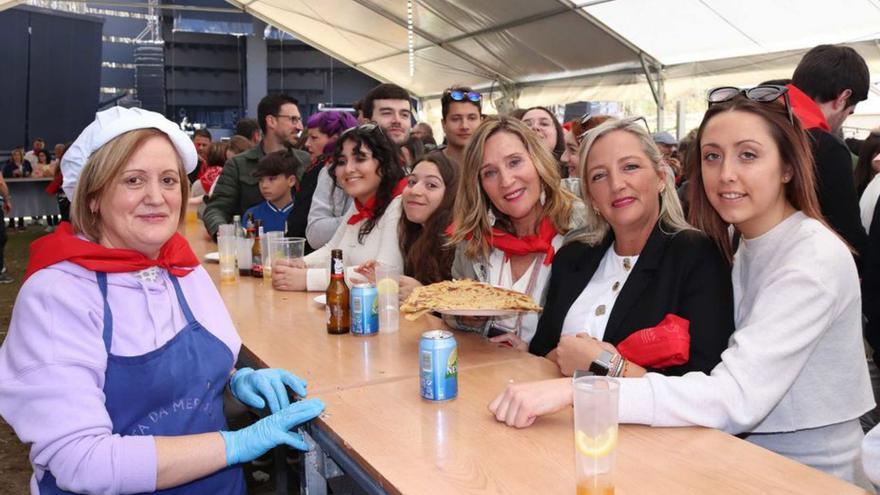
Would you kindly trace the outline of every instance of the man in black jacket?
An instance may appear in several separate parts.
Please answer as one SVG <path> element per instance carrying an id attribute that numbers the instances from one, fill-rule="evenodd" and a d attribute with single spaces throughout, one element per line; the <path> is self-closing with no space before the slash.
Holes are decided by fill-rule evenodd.
<path id="1" fill-rule="evenodd" d="M 788 86 L 793 111 L 810 135 L 816 164 L 817 194 L 821 210 L 829 224 L 856 252 L 855 260 L 860 272 L 863 264 L 862 259 L 867 246 L 867 236 L 861 223 L 858 199 L 854 183 L 851 154 L 845 144 L 837 135 L 847 117 L 852 114 L 857 103 L 867 99 L 870 82 L 869 71 L 865 61 L 854 49 L 845 46 L 819 45 L 807 52 L 799 63 Z"/>

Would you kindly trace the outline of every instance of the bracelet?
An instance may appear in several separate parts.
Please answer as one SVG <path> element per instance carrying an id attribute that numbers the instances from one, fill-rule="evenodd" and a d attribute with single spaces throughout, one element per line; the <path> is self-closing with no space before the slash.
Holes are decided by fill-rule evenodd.
<path id="1" fill-rule="evenodd" d="M 610 362 L 610 366 L 608 376 L 613 377 L 617 377 L 621 376 L 624 366 L 625 360 L 619 353 L 615 353 L 612 357 Z"/>

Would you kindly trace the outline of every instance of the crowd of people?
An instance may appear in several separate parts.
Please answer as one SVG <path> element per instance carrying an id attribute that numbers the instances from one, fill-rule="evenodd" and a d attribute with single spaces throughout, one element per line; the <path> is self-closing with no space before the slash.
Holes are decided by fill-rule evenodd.
<path id="1" fill-rule="evenodd" d="M 509 384 L 487 407 L 498 421 L 519 429 L 572 404 L 571 376 L 584 370 L 617 378 L 620 384 L 620 422 L 662 426 L 696 425 L 717 428 L 872 491 L 880 481 L 880 437 L 870 370 L 880 341 L 880 245 L 880 132 L 869 136 L 854 155 L 839 136 L 844 121 L 867 96 L 871 78 L 865 61 L 852 48 L 822 44 L 806 53 L 790 79 L 767 81 L 751 88 L 719 87 L 708 92 L 703 122 L 680 141 L 667 132 L 651 132 L 643 116 L 587 115 L 562 123 L 549 108 L 538 106 L 503 115 L 485 115 L 482 94 L 467 87 L 450 87 L 441 95 L 442 140 L 424 123 L 415 123 L 411 96 L 396 84 L 377 85 L 355 105 L 355 113 L 328 110 L 304 118 L 295 99 L 284 95 L 265 96 L 254 119 L 241 120 L 231 141 L 214 142 L 206 130 L 189 137 L 161 116 L 138 110 L 112 109 L 102 113 L 72 145 L 61 163 L 65 196 L 73 199 L 70 222 L 36 243 L 6 341 L 0 351 L 0 413 L 31 447 L 35 493 L 70 491 L 147 492 L 184 485 L 213 493 L 242 493 L 240 465 L 279 445 L 307 448 L 292 428 L 324 410 L 320 400 L 288 401 L 286 388 L 305 397 L 305 382 L 284 370 L 233 369 L 241 342 L 210 278 L 176 230 L 188 207 L 199 207 L 208 237 L 239 215 L 250 214 L 267 228 L 308 240 L 303 259 L 273 264 L 271 283 L 279 291 L 322 291 L 328 286 L 330 251 L 341 248 L 347 278 L 373 280 L 376 263 L 401 267 L 401 298 L 420 285 L 453 279 L 473 279 L 529 295 L 545 310 L 511 317 L 443 317 L 451 328 L 554 361 L 564 379 Z M 252 407 L 269 407 L 269 414 L 254 425 L 229 433 L 218 410 L 227 381 L 234 397 Z M 207 415 L 180 410 L 162 422 L 142 420 L 158 405 L 185 396 L 198 397 Z M 48 154 L 32 163 L 21 153 L 6 167 L 13 171 L 52 166 Z M 157 389 L 147 402 L 132 399 L 130 390 Z M 52 324 L 60 317 L 69 324 L 63 333 Z M 75 289 L 57 293 L 58 283 Z M 187 370 L 176 369 L 185 354 Z"/>

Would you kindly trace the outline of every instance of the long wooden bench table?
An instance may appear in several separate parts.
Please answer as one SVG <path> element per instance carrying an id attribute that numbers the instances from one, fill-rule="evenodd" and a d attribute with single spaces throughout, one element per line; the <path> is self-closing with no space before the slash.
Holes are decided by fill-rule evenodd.
<path id="1" fill-rule="evenodd" d="M 495 345 L 476 335 L 456 333 L 459 356 L 459 397 L 441 404 L 422 400 L 419 396 L 417 346 L 422 331 L 443 326 L 441 320 L 428 316 L 411 323 L 402 318 L 400 332 L 369 337 L 327 335 L 323 309 L 312 300 L 317 294 L 273 291 L 270 281 L 244 277 L 236 284 L 220 284 L 217 264 L 206 264 L 243 339 L 243 353 L 260 366 L 287 368 L 308 380 L 309 396 L 324 399 L 328 410 L 315 424 L 323 445 L 345 469 L 359 471 L 355 479 L 370 479 L 368 490 L 395 493 L 572 493 L 576 490 L 572 409 L 539 419 L 532 427 L 517 431 L 495 421 L 486 406 L 511 380 L 528 381 L 560 376 L 557 367 L 547 360 Z M 779 493 L 848 495 L 867 493 L 860 488 L 719 431 L 702 428 L 655 428 L 623 424 L 620 431 L 615 481 L 618 495 L 655 494 L 756 494 Z M 198 256 L 215 249 L 200 224 L 188 224 L 185 233 Z"/>

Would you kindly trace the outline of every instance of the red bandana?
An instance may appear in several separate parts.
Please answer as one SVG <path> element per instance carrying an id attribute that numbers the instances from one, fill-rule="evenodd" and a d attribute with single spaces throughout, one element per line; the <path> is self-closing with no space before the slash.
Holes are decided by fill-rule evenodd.
<path id="1" fill-rule="evenodd" d="M 367 201 L 366 204 L 362 204 L 357 200 L 355 200 L 355 205 L 357 212 L 350 217 L 347 222 L 350 226 L 356 224 L 362 220 L 373 218 L 376 205 L 376 198 L 375 195 Z M 392 199 L 398 196 L 402 193 L 408 182 L 408 178 L 403 178 L 398 183 L 392 192 Z"/>
<path id="2" fill-rule="evenodd" d="M 786 86 L 789 90 L 789 98 L 793 112 L 800 122 L 803 129 L 807 130 L 817 128 L 821 129 L 827 132 L 832 132 L 825 117 L 817 103 L 815 101 L 791 83 Z"/>
<path id="3" fill-rule="evenodd" d="M 206 194 L 210 193 L 211 188 L 216 181 L 219 177 L 222 172 L 223 168 L 222 166 L 208 166 L 204 171 L 199 177 L 199 181 L 200 181 Z"/>
<path id="4" fill-rule="evenodd" d="M 114 273 L 139 271 L 154 266 L 164 268 L 174 275 L 180 277 L 188 275 L 200 262 L 183 236 L 176 232 L 163 246 L 157 259 L 151 259 L 134 250 L 108 248 L 75 236 L 70 222 L 61 222 L 52 234 L 43 237 L 31 243 L 29 263 L 26 270 L 25 279 L 29 278 L 32 274 L 41 269 L 66 260 L 93 271 Z"/>
<path id="5" fill-rule="evenodd" d="M 552 245 L 552 240 L 558 233 L 549 218 L 544 217 L 539 227 L 537 235 L 527 236 L 520 238 L 496 228 L 492 227 L 492 234 L 489 238 L 489 243 L 495 248 L 502 250 L 505 254 L 506 259 L 512 256 L 519 256 L 531 253 L 545 253 L 544 265 L 550 265 L 556 252 Z"/>

